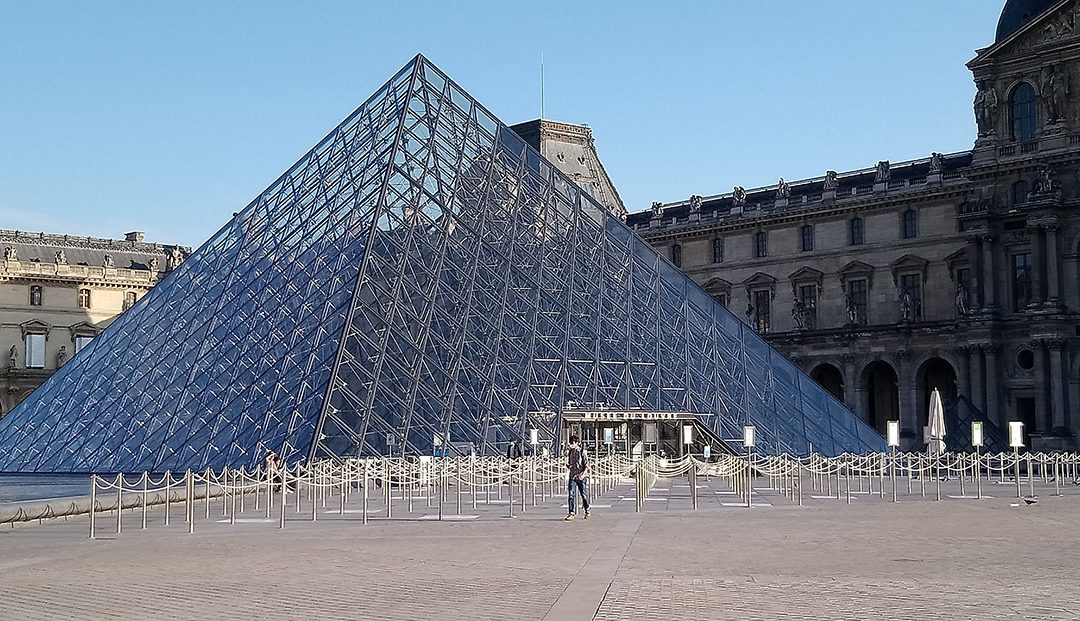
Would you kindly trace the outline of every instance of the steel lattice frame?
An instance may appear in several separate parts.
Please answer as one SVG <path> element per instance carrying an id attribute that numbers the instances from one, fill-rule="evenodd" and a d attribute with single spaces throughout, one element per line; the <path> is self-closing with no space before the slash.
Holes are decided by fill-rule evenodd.
<path id="1" fill-rule="evenodd" d="M 569 403 L 604 403 L 620 408 L 695 412 L 717 438 L 738 438 L 742 424 L 755 424 L 762 451 L 800 453 L 884 450 L 880 437 L 558 171 L 423 57 L 419 55 L 212 238 L 0 423 L 0 471 L 136 471 L 234 466 L 255 463 L 271 448 L 288 460 L 387 453 L 431 454 L 436 436 L 491 452 L 537 428 L 546 440 L 556 439 L 561 413 Z"/>

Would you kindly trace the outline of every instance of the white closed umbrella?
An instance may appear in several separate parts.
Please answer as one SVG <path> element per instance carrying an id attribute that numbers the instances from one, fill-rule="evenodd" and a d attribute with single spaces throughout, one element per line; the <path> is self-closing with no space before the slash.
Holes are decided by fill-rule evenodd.
<path id="1" fill-rule="evenodd" d="M 939 391 L 936 387 L 931 394 L 929 410 L 929 450 L 931 455 L 939 455 L 945 452 L 945 443 L 944 439 L 946 434 L 943 405 Z"/>

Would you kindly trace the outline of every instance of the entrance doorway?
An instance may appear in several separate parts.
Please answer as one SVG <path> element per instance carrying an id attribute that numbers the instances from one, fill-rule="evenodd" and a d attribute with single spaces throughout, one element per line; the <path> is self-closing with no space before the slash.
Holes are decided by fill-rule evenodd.
<path id="1" fill-rule="evenodd" d="M 843 403 L 844 402 L 845 390 L 842 374 L 838 368 L 831 364 L 824 363 L 815 367 L 811 372 L 810 377 L 838 400 Z"/>

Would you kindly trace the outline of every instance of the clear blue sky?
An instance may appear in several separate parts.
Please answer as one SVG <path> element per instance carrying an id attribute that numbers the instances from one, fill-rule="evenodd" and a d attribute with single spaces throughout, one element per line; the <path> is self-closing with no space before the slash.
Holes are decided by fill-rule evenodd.
<path id="1" fill-rule="evenodd" d="M 776 0 L 533 2 L 24 2 L 0 0 L 0 228 L 114 237 L 130 230 L 145 230 L 149 240 L 198 246 L 416 53 L 421 51 L 508 124 L 539 115 L 539 57 L 546 59 L 546 117 L 592 125 L 603 161 L 632 212 L 650 204 L 727 191 L 734 185 L 753 186 L 873 165 L 882 158 L 896 161 L 970 148 L 976 132 L 970 107 L 974 89 L 965 63 L 991 41 L 1003 0 Z"/>

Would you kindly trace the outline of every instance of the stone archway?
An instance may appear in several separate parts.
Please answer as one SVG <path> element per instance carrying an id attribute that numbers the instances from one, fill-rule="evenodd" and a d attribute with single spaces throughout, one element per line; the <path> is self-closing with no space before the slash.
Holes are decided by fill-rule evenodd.
<path id="1" fill-rule="evenodd" d="M 841 402 L 845 402 L 845 388 L 841 371 L 835 365 L 827 363 L 823 363 L 814 367 L 810 374 L 811 378 L 820 385 Z"/>
<path id="2" fill-rule="evenodd" d="M 928 419 L 930 396 L 935 387 L 939 390 L 943 403 L 947 403 L 956 398 L 958 393 L 957 382 L 957 374 L 952 364 L 940 357 L 931 357 L 922 363 L 917 371 L 916 378 L 919 400 L 916 419 L 919 431 L 924 426 L 928 425 Z"/>
<path id="3" fill-rule="evenodd" d="M 896 370 L 887 362 L 878 360 L 867 364 L 862 373 L 860 383 L 862 395 L 859 416 L 883 436 L 887 431 L 887 422 L 891 420 L 899 420 L 899 394 Z"/>

